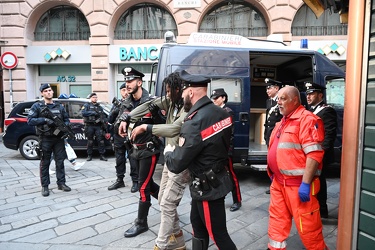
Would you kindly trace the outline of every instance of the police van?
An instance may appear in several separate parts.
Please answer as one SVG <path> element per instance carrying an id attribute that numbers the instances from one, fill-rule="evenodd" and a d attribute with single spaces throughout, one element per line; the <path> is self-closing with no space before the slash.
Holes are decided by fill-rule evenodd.
<path id="1" fill-rule="evenodd" d="M 314 82 L 327 87 L 327 94 L 332 92 L 334 96 L 326 99 L 335 99 L 337 103 L 343 102 L 345 80 L 344 82 L 345 72 L 325 56 L 315 51 L 290 47 L 281 42 L 264 40 L 250 39 L 237 35 L 201 33 L 192 33 L 189 38 L 187 44 L 178 44 L 166 34 L 167 42 L 161 48 L 158 62 L 155 74 L 156 78 L 151 86 L 150 92 L 158 96 L 164 95 L 162 84 L 164 78 L 174 71 L 186 70 L 189 74 L 196 74 L 211 78 L 211 82 L 208 88 L 208 96 L 215 88 L 224 88 L 228 95 L 227 105 L 235 112 L 235 127 L 233 161 L 263 172 L 266 168 L 267 148 L 263 137 L 267 97 L 264 79 L 269 78 L 280 81 L 285 85 L 293 85 L 300 89 L 303 104 L 306 104 L 306 96 L 304 92 L 304 82 Z M 341 128 L 338 133 L 337 150 L 340 151 L 341 139 Z M 342 114 L 343 106 L 339 115 L 342 125 Z"/>

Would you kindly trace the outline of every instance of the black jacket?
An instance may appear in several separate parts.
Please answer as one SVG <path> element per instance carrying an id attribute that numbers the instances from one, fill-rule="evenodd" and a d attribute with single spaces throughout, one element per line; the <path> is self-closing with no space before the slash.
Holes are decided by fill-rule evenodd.
<path id="1" fill-rule="evenodd" d="M 312 112 L 321 118 L 324 124 L 325 135 L 324 140 L 322 146 L 325 151 L 323 162 L 328 163 L 334 160 L 334 143 L 336 139 L 337 133 L 337 114 L 334 108 L 326 104 L 322 101 L 316 107 L 308 109 Z"/>
<path id="2" fill-rule="evenodd" d="M 213 104 L 206 95 L 196 102 L 186 116 L 180 132 L 179 145 L 174 151 L 165 153 L 165 159 L 168 169 L 174 173 L 179 173 L 188 168 L 193 181 L 190 187 L 191 194 L 193 199 L 212 200 L 224 197 L 231 189 L 231 181 L 226 168 L 228 165 L 228 150 L 230 146 L 230 142 L 232 126 L 232 121 L 231 117 L 227 111 Z M 209 179 L 209 171 L 212 170 L 220 181 L 220 185 L 216 186 L 210 184 L 206 189 L 201 181 L 201 189 L 194 189 L 195 183 L 203 178 Z"/>
<path id="3" fill-rule="evenodd" d="M 160 145 L 161 143 L 159 139 L 150 132 L 146 131 L 136 137 L 134 141 L 132 141 L 133 147 L 130 151 L 130 154 L 137 159 L 140 159 L 148 157 L 152 155 L 160 153 Z M 134 100 L 133 96 L 129 95 L 121 104 L 125 107 L 123 112 L 116 123 L 117 125 L 121 121 L 125 121 L 129 122 L 128 114 L 135 108 L 141 104 L 147 102 L 155 97 L 150 97 L 149 93 L 146 89 L 142 88 L 142 97 L 138 100 Z M 134 128 L 142 124 L 153 124 L 153 120 L 150 112 L 133 124 L 128 124 L 130 128 Z M 150 146 L 148 148 L 144 148 L 146 143 Z M 140 147 L 138 149 L 133 146 L 135 145 Z"/>
<path id="4" fill-rule="evenodd" d="M 277 101 L 271 98 L 267 100 L 266 105 L 266 120 L 264 125 L 265 127 L 264 134 L 264 138 L 268 147 L 269 143 L 269 142 L 271 134 L 274 128 L 276 123 L 280 121 L 283 116 L 280 113 L 277 103 Z"/>

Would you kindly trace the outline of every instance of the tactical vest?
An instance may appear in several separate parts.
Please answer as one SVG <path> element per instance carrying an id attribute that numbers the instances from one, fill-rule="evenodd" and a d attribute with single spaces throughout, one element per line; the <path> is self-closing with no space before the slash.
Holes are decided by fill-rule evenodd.
<path id="1" fill-rule="evenodd" d="M 61 104 L 57 102 L 56 101 L 51 109 L 51 105 L 47 106 L 44 102 L 39 102 L 39 110 L 40 114 L 39 117 L 42 118 L 47 118 L 46 114 L 40 111 L 44 108 L 47 107 L 53 114 L 57 116 L 62 120 L 63 120 L 63 116 L 61 112 Z M 56 127 L 53 123 L 52 125 L 45 124 L 41 125 L 36 126 L 36 134 L 38 135 L 45 136 L 49 136 L 54 135 L 54 130 L 55 132 Z"/>
<path id="2" fill-rule="evenodd" d="M 97 114 L 89 116 L 85 116 L 83 117 L 84 123 L 90 124 L 92 125 L 96 124 L 101 123 L 100 111 L 100 104 L 98 103 L 94 104 L 90 102 L 90 103 L 85 104 L 87 111 L 93 111 Z"/>

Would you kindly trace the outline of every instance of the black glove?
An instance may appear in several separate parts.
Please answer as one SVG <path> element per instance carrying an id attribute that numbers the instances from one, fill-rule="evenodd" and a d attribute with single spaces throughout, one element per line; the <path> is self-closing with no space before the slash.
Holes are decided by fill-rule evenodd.
<path id="1" fill-rule="evenodd" d="M 156 105 L 152 103 L 149 105 L 149 109 L 152 115 L 152 118 L 155 124 L 162 124 L 166 122 L 166 120 L 165 116 L 162 115 L 160 108 Z"/>
<path id="2" fill-rule="evenodd" d="M 54 124 L 54 121 L 48 118 L 45 118 L 45 121 L 47 125 L 51 125 Z"/>

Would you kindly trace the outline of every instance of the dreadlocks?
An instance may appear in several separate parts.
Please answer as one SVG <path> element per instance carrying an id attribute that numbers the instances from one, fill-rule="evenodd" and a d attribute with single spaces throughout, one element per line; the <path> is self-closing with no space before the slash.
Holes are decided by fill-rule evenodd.
<path id="1" fill-rule="evenodd" d="M 164 93 L 167 93 L 166 87 L 168 86 L 170 89 L 170 99 L 172 103 L 172 107 L 176 107 L 182 104 L 182 84 L 183 82 L 181 78 L 180 77 L 178 72 L 174 72 L 170 74 L 163 80 Z"/>

